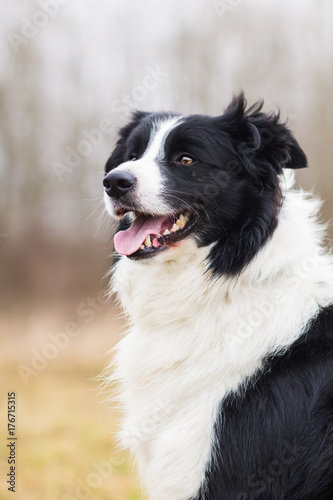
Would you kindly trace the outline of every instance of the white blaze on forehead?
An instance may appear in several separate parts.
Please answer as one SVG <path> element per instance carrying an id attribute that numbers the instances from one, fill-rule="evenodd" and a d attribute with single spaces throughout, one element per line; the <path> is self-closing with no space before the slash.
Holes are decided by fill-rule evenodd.
<path id="1" fill-rule="evenodd" d="M 179 121 L 181 117 L 175 116 L 160 122 L 154 123 L 151 133 L 149 143 L 145 152 L 142 159 L 147 158 L 156 159 L 162 155 L 165 142 L 167 137 L 170 132 L 176 125 Z"/>
<path id="2" fill-rule="evenodd" d="M 158 159 L 163 158 L 163 153 L 165 141 L 170 132 L 180 121 L 180 116 L 174 116 L 153 123 L 150 135 L 150 139 L 147 147 L 142 157 L 135 161 L 128 161 L 119 166 L 114 170 L 125 170 L 132 173 L 136 177 L 137 181 L 136 196 L 138 205 L 140 205 L 140 210 L 149 213 L 156 215 L 163 215 L 171 211 L 170 207 L 166 204 L 161 195 L 163 189 L 164 183 L 163 175 L 157 162 Z"/>

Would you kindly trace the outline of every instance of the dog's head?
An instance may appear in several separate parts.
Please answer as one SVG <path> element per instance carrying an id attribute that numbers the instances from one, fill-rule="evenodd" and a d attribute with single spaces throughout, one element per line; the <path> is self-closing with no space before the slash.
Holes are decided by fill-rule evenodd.
<path id="1" fill-rule="evenodd" d="M 192 238 L 199 247 L 213 244 L 209 254 L 209 264 L 214 273 L 232 275 L 238 273 L 253 257 L 272 234 L 277 224 L 279 209 L 282 202 L 279 177 L 285 168 L 302 168 L 306 166 L 306 156 L 285 124 L 281 123 L 278 114 L 264 114 L 260 103 L 247 110 L 243 93 L 231 102 L 223 115 L 215 117 L 200 115 L 183 116 L 173 113 L 153 113 L 135 112 L 130 123 L 120 130 L 119 139 L 113 152 L 106 164 L 104 182 L 106 207 L 111 215 L 120 220 L 120 226 L 114 240 L 115 248 L 118 253 L 137 260 L 152 259 L 163 252 L 170 252 L 187 238 Z"/>

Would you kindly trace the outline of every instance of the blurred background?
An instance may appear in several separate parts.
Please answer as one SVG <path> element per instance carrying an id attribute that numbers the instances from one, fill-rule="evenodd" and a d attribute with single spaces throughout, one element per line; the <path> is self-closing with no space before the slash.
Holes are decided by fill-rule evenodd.
<path id="1" fill-rule="evenodd" d="M 0 74 L 0 252 L 1 410 L 0 449 L 1 469 L 0 498 L 17 498 L 21 500 L 134 500 L 139 498 L 135 475 L 126 455 L 117 451 L 115 436 L 119 414 L 113 402 L 105 404 L 106 394 L 99 394 L 99 382 L 95 380 L 112 357 L 108 352 L 119 339 L 124 325 L 114 301 L 105 299 L 107 284 L 106 274 L 112 263 L 112 225 L 103 212 L 102 201 L 103 167 L 115 142 L 117 128 L 125 123 L 132 109 L 173 110 L 184 113 L 220 114 L 234 95 L 243 89 L 250 104 L 264 97 L 266 110 L 280 109 L 308 156 L 310 168 L 297 174 L 300 186 L 312 189 L 324 199 L 322 214 L 325 221 L 333 217 L 332 135 L 333 129 L 333 5 L 331 0 L 171 0 L 167 1 L 67 0 L 1 1 L 0 39 L 1 47 Z M 16 391 L 17 411 L 18 460 L 16 494 L 8 492 L 3 472 L 7 473 L 6 420 L 7 392 Z"/>

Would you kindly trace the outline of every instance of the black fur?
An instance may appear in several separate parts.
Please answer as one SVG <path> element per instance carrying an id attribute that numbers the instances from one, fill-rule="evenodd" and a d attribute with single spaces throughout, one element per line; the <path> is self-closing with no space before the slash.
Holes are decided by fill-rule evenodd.
<path id="1" fill-rule="evenodd" d="M 169 134 L 165 143 L 165 157 L 159 160 L 159 165 L 167 181 L 163 197 L 177 213 L 190 208 L 202 216 L 195 233 L 198 245 L 203 246 L 216 242 L 209 256 L 209 266 L 217 276 L 224 274 L 230 276 L 238 274 L 254 257 L 265 242 L 271 237 L 277 224 L 277 217 L 282 202 L 278 177 L 283 168 L 302 168 L 307 166 L 306 156 L 285 124 L 281 123 L 278 114 L 266 114 L 261 111 L 262 102 L 246 111 L 246 100 L 242 94 L 233 100 L 222 116 L 214 117 L 199 115 L 186 116 Z M 150 130 L 155 122 L 168 116 L 178 116 L 173 113 L 151 113 L 137 112 L 130 123 L 122 129 L 115 149 L 106 165 L 106 173 L 129 159 L 133 151 L 139 159 L 148 145 Z M 190 166 L 175 164 L 175 160 L 184 152 L 195 158 L 195 163 Z"/>
<path id="2" fill-rule="evenodd" d="M 283 354 L 267 359 L 263 369 L 244 384 L 240 391 L 227 396 L 220 408 L 215 430 L 215 447 L 212 461 L 207 466 L 206 481 L 195 500 L 333 500 L 333 307 L 322 310 L 303 336 Z M 279 183 L 284 168 L 302 168 L 307 166 L 306 156 L 286 125 L 281 123 L 279 114 L 262 113 L 262 102 L 246 110 L 246 102 L 242 94 L 234 99 L 223 115 L 215 117 L 199 115 L 186 116 L 169 134 L 165 142 L 163 157 L 156 159 L 166 181 L 162 196 L 176 213 L 189 209 L 201 216 L 194 233 L 198 246 L 206 246 L 215 242 L 208 258 L 209 266 L 217 277 L 222 275 L 235 276 L 249 263 L 272 235 L 277 226 L 279 211 L 283 201 Z M 117 145 L 106 165 L 106 173 L 129 159 L 134 152 L 139 159 L 147 147 L 152 127 L 162 118 L 178 115 L 171 113 L 149 113 L 137 112 L 130 123 L 121 130 Z M 189 166 L 180 164 L 177 160 L 184 153 L 194 158 L 195 162 Z M 131 225 L 126 217 L 121 221 L 120 230 Z M 129 194 L 123 205 L 130 204 L 131 199 Z"/>
<path id="3" fill-rule="evenodd" d="M 195 500 L 333 500 L 333 306 L 323 310 L 304 335 L 283 355 L 267 360 L 264 371 L 248 381 L 239 395 L 232 394 L 224 400 L 215 429 L 216 437 L 216 456 L 214 462 L 207 473 L 205 492 L 201 492 Z"/>

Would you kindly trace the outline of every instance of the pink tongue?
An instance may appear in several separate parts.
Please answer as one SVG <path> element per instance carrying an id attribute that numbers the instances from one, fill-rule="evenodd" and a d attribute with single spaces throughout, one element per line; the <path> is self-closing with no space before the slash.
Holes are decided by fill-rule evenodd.
<path id="1" fill-rule="evenodd" d="M 143 243 L 146 237 L 150 234 L 159 234 L 163 223 L 167 217 L 150 217 L 138 216 L 131 225 L 131 227 L 124 231 L 119 231 L 114 237 L 114 244 L 116 252 L 122 255 L 130 255 L 138 250 Z"/>

